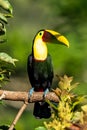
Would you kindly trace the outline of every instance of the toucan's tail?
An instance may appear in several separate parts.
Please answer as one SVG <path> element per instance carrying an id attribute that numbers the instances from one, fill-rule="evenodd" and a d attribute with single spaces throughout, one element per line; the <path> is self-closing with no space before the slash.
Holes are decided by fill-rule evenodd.
<path id="1" fill-rule="evenodd" d="M 33 114 L 35 117 L 40 119 L 43 118 L 49 118 L 51 115 L 51 110 L 48 104 L 49 103 L 43 102 L 36 102 L 34 105 L 34 109 Z"/>

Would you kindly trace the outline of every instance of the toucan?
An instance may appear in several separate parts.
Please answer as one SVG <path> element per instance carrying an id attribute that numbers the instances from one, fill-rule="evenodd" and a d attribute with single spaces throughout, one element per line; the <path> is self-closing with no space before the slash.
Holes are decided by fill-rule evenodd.
<path id="1" fill-rule="evenodd" d="M 29 94 L 32 95 L 33 91 L 38 92 L 44 92 L 43 98 L 45 95 L 46 97 L 47 92 L 50 91 L 52 83 L 53 77 L 54 77 L 52 61 L 50 54 L 48 53 L 47 44 L 48 43 L 54 43 L 64 45 L 68 47 L 69 47 L 69 43 L 67 39 L 64 36 L 57 32 L 52 30 L 43 29 L 39 31 L 38 31 L 33 40 L 32 48 L 32 52 L 31 53 L 28 57 L 27 68 L 29 78 L 32 88 L 31 90 L 30 88 Z M 47 102 L 35 102 L 34 107 L 33 115 L 37 118 L 49 118 L 51 115 L 51 110 Z"/>

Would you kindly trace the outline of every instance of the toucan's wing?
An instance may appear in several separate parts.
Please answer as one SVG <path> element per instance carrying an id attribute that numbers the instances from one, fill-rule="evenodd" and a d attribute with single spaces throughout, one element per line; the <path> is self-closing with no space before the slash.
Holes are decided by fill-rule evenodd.
<path id="1" fill-rule="evenodd" d="M 27 65 L 27 69 L 30 82 L 33 87 L 33 57 L 31 53 L 28 57 Z"/>
<path id="2" fill-rule="evenodd" d="M 50 82 L 51 84 L 52 82 L 54 74 L 53 71 L 53 66 L 51 57 L 48 53 L 47 61 L 48 69 L 48 79 Z"/>

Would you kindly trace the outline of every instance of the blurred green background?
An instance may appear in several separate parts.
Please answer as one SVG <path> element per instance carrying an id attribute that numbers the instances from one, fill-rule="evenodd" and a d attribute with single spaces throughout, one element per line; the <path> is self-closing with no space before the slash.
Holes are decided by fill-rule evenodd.
<path id="1" fill-rule="evenodd" d="M 28 56 L 31 52 L 32 42 L 34 37 L 38 30 L 43 29 L 52 29 L 59 32 L 68 38 L 68 39 L 70 43 L 70 48 L 66 48 L 65 46 L 55 45 L 48 45 L 48 49 L 50 54 L 51 54 L 53 61 L 54 70 L 55 74 L 62 75 L 66 74 L 69 76 L 73 76 L 74 78 L 74 82 L 79 82 L 80 84 L 75 91 L 80 94 L 87 94 L 87 41 L 87 1 L 85 0 L 74 1 L 72 0 L 69 1 L 67 0 L 17 0 L 14 0 L 10 1 L 13 7 L 13 13 L 14 17 L 13 18 L 9 20 L 9 24 L 7 26 L 7 39 L 8 39 L 7 43 L 0 45 L 0 50 L 1 52 L 5 52 L 12 56 L 13 57 L 19 60 L 16 64 L 16 66 L 13 73 L 10 82 L 2 88 L 4 89 L 15 90 L 24 91 L 28 91 L 28 90 L 30 86 L 28 79 L 27 72 L 27 58 Z M 5 101 L 4 105 L 0 107 L 1 107 L 0 112 L 1 113 L 0 118 L 0 125 L 3 124 L 11 124 L 12 121 L 21 105 L 23 104 L 15 102 Z M 30 103 L 28 108 L 23 114 L 16 126 L 16 129 L 25 130 L 29 129 L 30 130 L 35 130 L 33 129 L 41 124 L 42 124 L 43 120 L 39 120 L 35 119 L 32 115 L 32 111 L 33 107 Z M 53 85 L 55 84 L 56 80 L 56 76 L 55 75 Z"/>

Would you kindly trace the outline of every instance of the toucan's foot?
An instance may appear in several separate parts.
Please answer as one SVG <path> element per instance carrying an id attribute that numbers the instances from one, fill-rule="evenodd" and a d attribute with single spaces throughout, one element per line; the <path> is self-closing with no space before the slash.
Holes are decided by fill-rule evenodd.
<path id="1" fill-rule="evenodd" d="M 30 96 L 32 96 L 32 95 L 34 91 L 34 87 L 32 87 L 29 91 Z"/>
<path id="2" fill-rule="evenodd" d="M 34 91 L 34 87 L 32 87 L 29 91 L 28 96 L 28 100 L 30 100 L 30 98 L 32 95 Z"/>
<path id="3" fill-rule="evenodd" d="M 44 99 L 49 91 L 48 87 L 44 92 L 43 97 Z"/>

